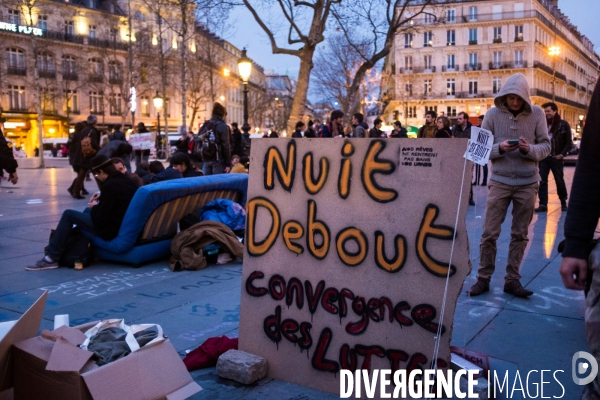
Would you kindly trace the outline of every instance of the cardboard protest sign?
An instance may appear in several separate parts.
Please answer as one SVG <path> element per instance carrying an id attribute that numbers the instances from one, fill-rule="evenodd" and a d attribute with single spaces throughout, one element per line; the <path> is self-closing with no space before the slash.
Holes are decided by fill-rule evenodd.
<path id="1" fill-rule="evenodd" d="M 243 268 L 239 349 L 267 358 L 269 377 L 339 394 L 339 369 L 428 369 L 432 358 L 447 272 L 450 267 L 449 287 L 437 367 L 446 368 L 450 361 L 450 343 L 455 304 L 464 280 L 471 269 L 465 220 L 470 187 L 462 187 L 462 201 L 452 264 L 448 265 L 451 249 L 463 171 L 472 171 L 462 157 L 467 143 L 465 139 L 263 139 L 253 141 L 247 204 L 246 249 Z"/>
<path id="2" fill-rule="evenodd" d="M 156 132 L 149 132 L 147 133 L 135 134 L 131 134 L 129 138 L 129 142 L 132 146 L 133 150 L 146 150 L 151 149 L 155 147 Z"/>
<path id="3" fill-rule="evenodd" d="M 464 156 L 466 159 L 480 165 L 487 165 L 493 147 L 494 141 L 493 135 L 491 131 L 479 128 L 480 127 L 471 127 L 471 137 L 468 143 L 467 151 Z"/>

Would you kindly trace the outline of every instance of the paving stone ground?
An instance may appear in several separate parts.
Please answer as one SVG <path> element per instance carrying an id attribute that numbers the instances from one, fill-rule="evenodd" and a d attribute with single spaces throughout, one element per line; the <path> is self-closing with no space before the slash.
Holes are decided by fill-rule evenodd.
<path id="1" fill-rule="evenodd" d="M 241 261 L 222 266 L 209 267 L 203 271 L 172 273 L 165 259 L 134 269 L 124 264 L 98 262 L 82 271 L 61 268 L 56 270 L 34 272 L 24 271 L 25 266 L 41 258 L 51 229 L 55 227 L 63 211 L 70 208 L 83 209 L 86 201 L 72 199 L 66 190 L 75 175 L 64 160 L 49 160 L 47 164 L 56 168 L 34 169 L 32 160 L 27 160 L 19 171 L 20 182 L 15 187 L 4 182 L 0 185 L 0 322 L 18 318 L 45 289 L 50 291 L 41 328 L 52 328 L 54 314 L 69 314 L 72 325 L 105 318 L 124 317 L 128 323 L 160 323 L 181 356 L 208 338 L 220 335 L 237 337 L 239 320 Z M 557 375 L 565 391 L 564 399 L 577 399 L 582 389 L 571 380 L 571 358 L 576 351 L 587 350 L 584 333 L 584 294 L 564 289 L 558 271 L 561 260 L 556 248 L 562 238 L 565 213 L 561 212 L 554 184 L 551 179 L 549 213 L 534 215 L 530 228 L 530 240 L 522 267 L 523 285 L 536 293 L 529 299 L 518 299 L 503 293 L 503 270 L 493 277 L 490 293 L 470 300 L 463 292 L 459 298 L 455 317 L 452 345 L 486 354 L 493 358 L 493 368 L 504 371 L 561 370 Z M 205 389 L 191 398 L 198 399 L 332 399 L 339 397 L 284 382 L 266 379 L 248 387 L 218 378 L 214 367 L 193 372 L 192 376 Z M 487 187 L 474 186 L 475 207 L 469 207 L 467 222 L 473 271 L 465 282 L 465 289 L 474 282 L 479 253 L 479 241 L 485 209 Z M 504 265 L 508 251 L 510 220 L 504 223 L 498 246 L 498 266 Z M 551 375 L 546 374 L 544 396 L 561 395 L 561 389 Z M 565 167 L 565 180 L 570 188 L 574 167 Z M 91 192 L 96 189 L 95 182 L 85 182 Z M 511 398 L 523 398 L 517 390 Z"/>

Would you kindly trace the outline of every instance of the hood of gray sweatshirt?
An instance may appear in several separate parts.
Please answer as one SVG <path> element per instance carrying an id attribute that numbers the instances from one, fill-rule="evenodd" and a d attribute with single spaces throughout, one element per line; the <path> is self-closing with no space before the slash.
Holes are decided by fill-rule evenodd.
<path id="1" fill-rule="evenodd" d="M 514 186 L 527 185 L 540 181 L 538 162 L 547 157 L 550 152 L 551 148 L 547 133 L 548 129 L 544 112 L 541 108 L 531 104 L 529 85 L 524 75 L 519 73 L 510 77 L 503 86 L 495 99 L 495 106 L 486 113 L 482 128 L 492 131 L 494 138 L 494 143 L 490 157 L 492 164 L 492 173 L 490 179 L 505 184 Z M 529 151 L 524 153 L 518 149 L 510 152 L 500 152 L 500 143 L 508 139 L 518 139 L 524 137 L 529 145 Z M 524 100 L 524 110 L 515 117 L 507 108 L 506 97 L 511 94 L 517 95 Z"/>

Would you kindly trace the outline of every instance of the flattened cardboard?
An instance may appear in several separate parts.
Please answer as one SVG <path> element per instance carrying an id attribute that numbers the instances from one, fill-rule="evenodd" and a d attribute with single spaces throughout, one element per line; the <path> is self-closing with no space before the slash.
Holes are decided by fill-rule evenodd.
<path id="1" fill-rule="evenodd" d="M 4 325 L 5 329 L 0 329 L 6 333 L 0 337 L 0 392 L 9 389 L 12 385 L 11 354 L 11 346 L 15 343 L 37 336 L 43 313 L 48 292 L 46 290 L 38 299 L 23 315 L 17 322 L 11 321 L 1 323 L 0 325 Z"/>
<path id="2" fill-rule="evenodd" d="M 465 220 L 468 205 L 471 164 L 462 158 L 467 146 L 467 139 L 305 139 L 264 140 L 253 143 L 248 191 L 246 241 L 242 280 L 239 349 L 265 358 L 269 364 L 268 377 L 338 394 L 340 389 L 339 369 L 428 369 L 433 355 L 437 325 L 442 323 L 446 330 L 442 335 L 437 363 L 440 370 L 450 366 L 450 344 L 455 305 L 464 281 L 471 269 Z M 457 212 L 458 222 L 444 320 L 439 320 Z"/>
<path id="3" fill-rule="evenodd" d="M 58 337 L 54 345 L 49 359 L 46 368 L 47 371 L 54 371 L 79 372 L 94 354 L 93 352 L 82 350 L 72 343 L 62 337 Z"/>
<path id="4" fill-rule="evenodd" d="M 45 338 L 50 340 L 55 341 L 59 338 L 62 338 L 74 345 L 77 346 L 81 344 L 86 340 L 86 336 L 80 329 L 73 327 L 62 326 L 53 331 L 43 330 L 40 335 Z"/>

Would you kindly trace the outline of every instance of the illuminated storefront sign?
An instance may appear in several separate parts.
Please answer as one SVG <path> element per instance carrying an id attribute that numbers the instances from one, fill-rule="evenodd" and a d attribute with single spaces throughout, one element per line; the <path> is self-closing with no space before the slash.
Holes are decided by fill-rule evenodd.
<path id="1" fill-rule="evenodd" d="M 22 26 L 14 24 L 2 22 L 0 22 L 0 30 L 2 30 L 21 33 L 28 34 L 32 34 L 36 36 L 42 36 L 43 33 L 41 29 L 32 27 L 24 26 Z"/>

